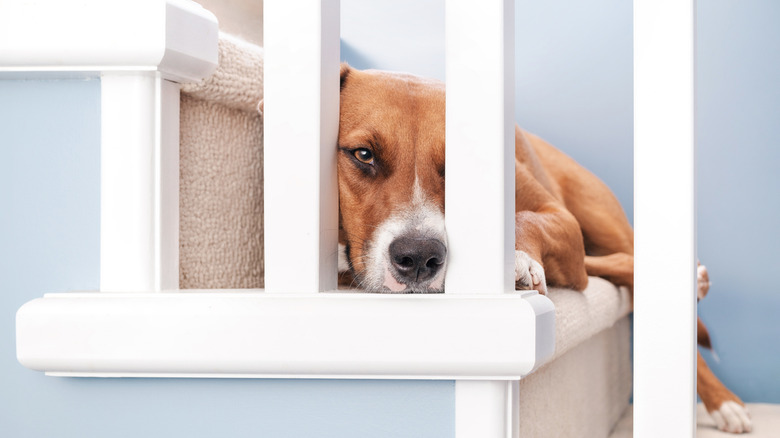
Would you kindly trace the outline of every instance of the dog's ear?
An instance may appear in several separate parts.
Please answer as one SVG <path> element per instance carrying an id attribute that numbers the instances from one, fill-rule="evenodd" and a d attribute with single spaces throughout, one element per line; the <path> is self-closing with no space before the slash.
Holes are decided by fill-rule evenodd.
<path id="1" fill-rule="evenodd" d="M 340 88 L 342 91 L 345 85 L 345 84 L 350 72 L 353 69 L 346 62 L 342 62 L 340 65 Z"/>

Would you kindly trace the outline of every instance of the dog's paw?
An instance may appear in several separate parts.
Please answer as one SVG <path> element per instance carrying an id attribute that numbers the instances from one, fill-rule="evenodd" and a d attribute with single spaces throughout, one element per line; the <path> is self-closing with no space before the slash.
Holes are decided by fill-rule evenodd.
<path id="1" fill-rule="evenodd" d="M 751 432 L 752 428 L 752 421 L 749 413 L 744 406 L 734 401 L 725 401 L 720 408 L 709 413 L 718 427 L 722 431 L 733 433 L 744 433 Z"/>
<path id="2" fill-rule="evenodd" d="M 519 290 L 536 290 L 543 294 L 547 294 L 546 280 L 544 270 L 540 264 L 523 251 L 515 250 L 515 274 L 516 288 Z"/>
<path id="3" fill-rule="evenodd" d="M 709 290 L 710 286 L 710 282 L 707 268 L 703 264 L 698 264 L 697 269 L 697 296 L 699 301 L 706 296 Z"/>

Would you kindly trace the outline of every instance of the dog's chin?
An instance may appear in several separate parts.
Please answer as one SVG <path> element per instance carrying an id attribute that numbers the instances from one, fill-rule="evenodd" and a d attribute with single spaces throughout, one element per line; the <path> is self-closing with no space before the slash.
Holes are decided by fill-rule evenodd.
<path id="1" fill-rule="evenodd" d="M 419 287 L 413 287 L 398 291 L 386 287 L 381 290 L 375 292 L 386 294 L 438 294 L 444 292 L 443 288 Z"/>
<path id="2" fill-rule="evenodd" d="M 384 277 L 367 275 L 359 273 L 354 273 L 354 278 L 359 279 L 356 282 L 363 291 L 370 293 L 393 294 L 436 294 L 444 292 L 444 273 L 429 281 L 418 284 L 409 285 L 400 282 L 386 270 Z"/>

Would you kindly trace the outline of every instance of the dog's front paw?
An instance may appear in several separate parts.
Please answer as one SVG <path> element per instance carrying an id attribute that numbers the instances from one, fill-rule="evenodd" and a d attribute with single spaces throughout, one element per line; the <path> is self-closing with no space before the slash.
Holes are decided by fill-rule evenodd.
<path id="1" fill-rule="evenodd" d="M 720 408 L 709 413 L 718 427 L 722 431 L 733 433 L 744 433 L 751 432 L 752 428 L 752 421 L 746 407 L 735 401 L 726 401 L 721 404 Z"/>
<path id="2" fill-rule="evenodd" d="M 536 290 L 543 294 L 547 294 L 546 280 L 544 270 L 540 264 L 523 251 L 515 250 L 515 273 L 516 289 L 521 290 Z"/>
<path id="3" fill-rule="evenodd" d="M 709 290 L 710 286 L 710 282 L 707 267 L 699 263 L 697 267 L 697 297 L 699 301 L 706 296 Z"/>

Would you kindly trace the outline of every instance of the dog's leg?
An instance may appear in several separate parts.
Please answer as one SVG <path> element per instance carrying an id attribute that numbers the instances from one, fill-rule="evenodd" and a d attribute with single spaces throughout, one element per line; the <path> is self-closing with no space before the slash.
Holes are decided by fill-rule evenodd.
<path id="1" fill-rule="evenodd" d="M 752 422 L 749 414 L 742 401 L 734 394 L 724 386 L 708 367 L 700 352 L 697 352 L 697 389 L 699 396 L 720 430 L 733 433 L 751 432 L 752 428 Z"/>
<path id="2" fill-rule="evenodd" d="M 697 262 L 697 295 L 698 301 L 706 296 L 710 288 L 710 283 L 708 271 L 706 267 L 699 262 Z"/>
<path id="3" fill-rule="evenodd" d="M 629 254 L 619 252 L 603 256 L 585 256 L 585 267 L 588 275 L 593 276 L 602 277 L 615 284 L 621 286 L 626 286 L 633 290 L 633 285 L 634 257 Z"/>
<path id="4" fill-rule="evenodd" d="M 706 296 L 710 288 L 710 282 L 707 268 L 699 262 L 697 262 L 697 300 L 700 300 Z M 712 349 L 711 339 L 707 329 L 700 317 L 697 320 L 697 344 L 708 349 Z"/>
<path id="5" fill-rule="evenodd" d="M 521 289 L 535 289 L 542 293 L 546 293 L 546 284 L 582 290 L 587 286 L 587 275 L 584 264 L 584 245 L 581 231 L 576 218 L 534 178 L 526 167 L 518 163 L 516 169 L 516 288 Z"/>

